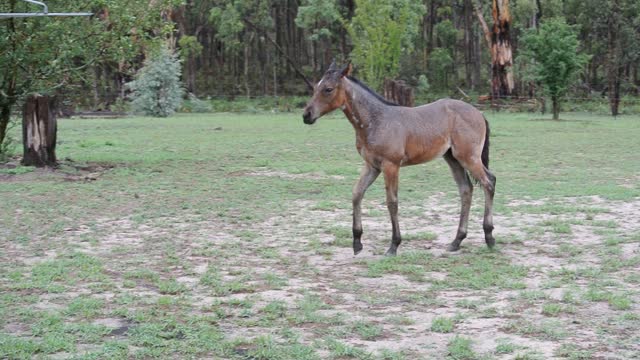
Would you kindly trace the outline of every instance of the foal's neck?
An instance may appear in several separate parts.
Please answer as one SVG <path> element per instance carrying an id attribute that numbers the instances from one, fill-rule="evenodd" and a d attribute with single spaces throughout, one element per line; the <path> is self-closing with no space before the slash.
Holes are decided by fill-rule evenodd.
<path id="1" fill-rule="evenodd" d="M 342 109 L 345 115 L 349 120 L 356 132 L 360 132 L 368 128 L 377 120 L 376 116 L 381 113 L 382 108 L 384 105 L 380 101 L 370 94 L 364 89 L 354 82 L 345 77 L 343 81 L 344 81 L 346 96 L 346 100 Z"/>

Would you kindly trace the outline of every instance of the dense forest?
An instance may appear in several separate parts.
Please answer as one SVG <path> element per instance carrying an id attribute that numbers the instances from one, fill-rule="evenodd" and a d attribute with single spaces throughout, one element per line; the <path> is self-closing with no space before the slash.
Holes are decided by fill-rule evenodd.
<path id="1" fill-rule="evenodd" d="M 571 85 L 571 95 L 578 97 L 601 95 L 617 98 L 624 94 L 637 94 L 640 83 L 638 68 L 640 61 L 640 0 L 597 1 L 593 0 L 460 0 L 456 1 L 378 0 L 191 0 L 173 10 L 170 17 L 176 24 L 178 43 L 191 46 L 184 63 L 184 77 L 187 90 L 199 96 L 270 95 L 305 93 L 308 83 L 318 78 L 333 58 L 354 60 L 356 69 L 379 89 L 379 84 L 370 73 L 403 79 L 415 86 L 426 85 L 434 92 L 446 93 L 460 89 L 466 92 L 491 93 L 494 85 L 501 87 L 494 91 L 501 96 L 532 96 L 538 91 L 535 80 L 529 71 L 530 59 L 520 51 L 523 35 L 548 20 L 562 18 L 574 28 L 579 41 L 579 51 L 590 58 Z M 498 85 L 491 83 L 495 71 L 503 78 Z"/>
<path id="2" fill-rule="evenodd" d="M 222 98 L 295 95 L 306 94 L 334 57 L 339 62 L 353 60 L 357 75 L 378 90 L 384 78 L 402 79 L 420 91 L 443 95 L 455 93 L 489 95 L 498 98 L 542 96 L 544 88 L 534 71 L 536 59 L 524 49 L 527 37 L 547 22 L 561 20 L 578 39 L 576 52 L 584 56 L 563 95 L 579 98 L 598 97 L 609 99 L 612 113 L 617 113 L 619 98 L 638 95 L 640 83 L 638 69 L 640 62 L 640 0 L 331 0 L 82 0 L 72 2 L 49 0 L 49 8 L 61 11 L 92 11 L 92 18 L 32 18 L 0 20 L 1 108 L 15 105 L 27 91 L 55 92 L 87 107 L 107 108 L 127 97 L 126 84 L 141 66 L 145 57 L 158 42 L 166 44 L 180 55 L 183 67 L 182 76 L 186 91 L 200 98 Z M 5 0 L 0 6 L 0 12 L 33 11 L 32 5 L 19 0 Z M 574 73 L 562 68 L 555 70 L 568 76 Z"/>

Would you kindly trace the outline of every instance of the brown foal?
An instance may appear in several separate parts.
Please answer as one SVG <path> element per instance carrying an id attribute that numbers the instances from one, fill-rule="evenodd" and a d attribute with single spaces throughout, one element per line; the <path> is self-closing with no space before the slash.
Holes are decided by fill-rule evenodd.
<path id="1" fill-rule="evenodd" d="M 457 251 L 466 235 L 472 197 L 473 185 L 467 173 L 477 180 L 484 189 L 485 203 L 483 227 L 487 246 L 494 247 L 492 208 L 496 179 L 488 169 L 489 157 L 489 126 L 482 113 L 471 105 L 458 100 L 444 99 L 425 105 L 412 108 L 399 106 L 387 101 L 350 75 L 352 68 L 351 63 L 340 70 L 333 62 L 314 90 L 314 94 L 303 113 L 304 124 L 313 124 L 320 117 L 338 108 L 342 110 L 356 131 L 356 147 L 365 162 L 358 181 L 353 188 L 353 254 L 358 254 L 362 249 L 361 203 L 366 190 L 382 172 L 385 182 L 387 203 L 392 225 L 392 241 L 386 255 L 395 255 L 401 242 L 401 237 L 398 222 L 398 186 L 399 170 L 402 166 L 420 164 L 442 156 L 450 167 L 461 197 L 461 213 L 456 237 L 448 247 L 450 251 Z"/>

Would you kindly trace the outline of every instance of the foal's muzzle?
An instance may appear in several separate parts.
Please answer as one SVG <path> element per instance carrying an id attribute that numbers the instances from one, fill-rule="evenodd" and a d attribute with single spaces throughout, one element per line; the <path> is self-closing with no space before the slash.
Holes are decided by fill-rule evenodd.
<path id="1" fill-rule="evenodd" d="M 305 110 L 305 111 L 303 114 L 303 122 L 306 124 L 310 125 L 314 123 L 315 123 L 316 119 L 312 118 L 311 112 L 307 110 Z"/>

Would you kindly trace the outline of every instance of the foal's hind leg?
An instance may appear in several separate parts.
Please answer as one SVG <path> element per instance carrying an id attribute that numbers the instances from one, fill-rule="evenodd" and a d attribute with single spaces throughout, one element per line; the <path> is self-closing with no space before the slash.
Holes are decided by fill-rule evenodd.
<path id="1" fill-rule="evenodd" d="M 495 244 L 495 240 L 492 234 L 494 228 L 493 223 L 492 212 L 496 181 L 496 177 L 478 160 L 466 168 L 471 172 L 471 175 L 479 181 L 483 187 L 485 195 L 485 204 L 483 226 L 485 237 L 485 241 L 488 247 L 492 249 Z"/>
<path id="2" fill-rule="evenodd" d="M 452 243 L 448 247 L 448 251 L 455 251 L 459 250 L 461 241 L 466 238 L 469 215 L 472 198 L 473 186 L 463 166 L 455 159 L 450 151 L 444 154 L 444 158 L 450 167 L 454 178 L 458 186 L 461 199 L 461 208 L 459 225 L 456 236 Z"/>
<path id="3" fill-rule="evenodd" d="M 495 244 L 495 239 L 492 234 L 494 228 L 493 224 L 492 211 L 494 196 L 495 192 L 496 178 L 489 170 L 485 168 L 486 173 L 489 181 L 489 185 L 485 189 L 485 210 L 484 214 L 483 227 L 485 235 L 485 242 L 489 248 L 493 248 Z"/>
<path id="4" fill-rule="evenodd" d="M 353 196 L 352 200 L 353 204 L 353 225 L 352 229 L 353 233 L 353 245 L 354 255 L 357 255 L 362 249 L 361 238 L 363 231 L 361 220 L 361 204 L 364 194 L 369 186 L 374 182 L 380 173 L 380 170 L 374 168 L 368 164 L 366 162 L 360 174 L 360 178 L 353 188 Z"/>

